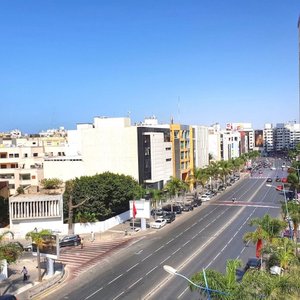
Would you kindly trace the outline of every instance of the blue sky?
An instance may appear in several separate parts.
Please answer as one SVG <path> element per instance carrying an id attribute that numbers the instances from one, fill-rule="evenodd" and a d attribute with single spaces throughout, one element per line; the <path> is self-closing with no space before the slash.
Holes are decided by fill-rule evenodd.
<path id="1" fill-rule="evenodd" d="M 228 122 L 251 122 L 254 128 L 262 128 L 265 123 L 279 123 L 299 119 L 298 38 L 297 22 L 300 11 L 300 0 L 262 0 L 243 1 L 239 0 L 171 0 L 119 0 L 79 0 L 36 1 L 0 0 L 0 55 L 1 59 L 0 76 L 0 94 L 1 108 L 0 131 L 8 131 L 17 128 L 24 132 L 35 133 L 45 129 L 63 126 L 67 129 L 74 129 L 77 123 L 92 122 L 94 116 L 121 117 L 127 116 L 129 112 L 133 123 L 142 121 L 145 117 L 154 115 L 163 123 L 169 123 L 171 118 L 183 124 L 210 125 L 218 121 L 223 127 Z"/>

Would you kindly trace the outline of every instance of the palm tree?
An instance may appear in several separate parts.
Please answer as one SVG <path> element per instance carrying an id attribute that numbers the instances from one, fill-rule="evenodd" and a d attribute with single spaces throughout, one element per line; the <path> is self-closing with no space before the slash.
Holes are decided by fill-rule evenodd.
<path id="1" fill-rule="evenodd" d="M 38 281 L 41 282 L 42 280 L 41 270 L 40 259 L 40 250 L 45 244 L 43 236 L 48 236 L 52 233 L 51 232 L 50 230 L 43 230 L 39 231 L 39 232 L 34 230 L 27 233 L 25 237 L 27 240 L 30 239 L 32 240 L 32 243 L 36 244 L 37 252 L 37 257 L 38 275 Z"/>
<path id="2" fill-rule="evenodd" d="M 287 176 L 287 180 L 291 187 L 295 192 L 295 195 L 297 195 L 297 191 L 299 188 L 299 179 L 297 174 L 293 168 L 292 171 L 289 171 L 289 175 Z"/>
<path id="3" fill-rule="evenodd" d="M 295 242 L 297 242 L 298 228 L 299 228 L 300 220 L 300 206 L 297 202 L 293 201 L 289 201 L 291 202 L 286 202 L 282 204 L 282 210 L 284 218 L 289 217 L 293 224 L 294 229 L 293 232 L 293 238 Z M 298 250 L 296 246 L 296 254 Z M 289 214 L 289 216 L 286 215 Z"/>
<path id="4" fill-rule="evenodd" d="M 271 243 L 273 238 L 277 238 L 285 227 L 286 227 L 286 223 L 284 221 L 278 220 L 280 219 L 270 217 L 270 215 L 266 214 L 265 214 L 263 218 L 255 218 L 250 220 L 250 226 L 255 226 L 257 227 L 256 231 L 253 232 L 249 232 L 244 235 L 244 240 L 249 241 L 249 240 L 255 243 L 260 239 L 267 241 L 269 243 Z"/>
<path id="5" fill-rule="evenodd" d="M 241 260 L 235 260 L 229 259 L 231 260 L 227 260 L 226 266 L 226 270 L 225 274 L 219 272 L 215 270 L 207 269 L 205 272 L 208 285 L 209 288 L 215 290 L 225 293 L 225 295 L 211 292 L 213 299 L 233 299 L 234 291 L 238 288 L 238 284 L 236 276 L 237 269 L 241 266 Z M 199 285 L 204 287 L 206 283 L 203 272 L 200 272 L 195 274 L 191 277 L 191 281 Z M 191 292 L 196 290 L 200 293 L 205 293 L 205 291 L 198 288 L 191 284 L 189 285 Z"/>
<path id="6" fill-rule="evenodd" d="M 226 182 L 226 179 L 227 175 L 231 174 L 233 167 L 231 162 L 229 161 L 220 161 L 219 164 L 219 168 L 220 172 L 218 173 L 222 176 L 223 184 L 227 183 Z"/>
<path id="7" fill-rule="evenodd" d="M 272 242 L 271 247 L 270 245 L 271 250 L 270 252 L 272 257 L 276 260 L 277 260 L 281 268 L 286 269 L 291 265 L 291 263 L 297 262 L 297 257 L 295 256 L 295 252 L 296 244 L 291 240 L 287 238 L 274 238 Z"/>
<path id="8" fill-rule="evenodd" d="M 195 168 L 193 172 L 193 179 L 195 183 L 197 189 L 198 184 L 200 184 L 204 189 L 204 187 L 207 182 L 209 178 L 209 175 L 207 174 L 207 170 L 202 168 Z"/>

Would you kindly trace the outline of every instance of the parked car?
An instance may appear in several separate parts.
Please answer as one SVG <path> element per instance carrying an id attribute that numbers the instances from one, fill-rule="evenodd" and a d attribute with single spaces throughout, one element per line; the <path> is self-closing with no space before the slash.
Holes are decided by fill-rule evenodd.
<path id="1" fill-rule="evenodd" d="M 283 190 L 283 186 L 282 185 L 278 185 L 276 188 L 277 191 L 282 191 Z"/>
<path id="2" fill-rule="evenodd" d="M 192 211 L 193 209 L 193 205 L 189 204 L 185 204 L 183 207 L 183 211 L 187 211 L 185 212 L 189 211 Z"/>
<path id="3" fill-rule="evenodd" d="M 249 258 L 245 266 L 244 270 L 245 272 L 250 269 L 258 269 L 258 271 L 261 267 L 261 259 L 257 258 Z"/>
<path id="4" fill-rule="evenodd" d="M 202 205 L 202 201 L 200 199 L 196 199 L 194 200 L 190 203 L 194 206 L 192 207 L 197 207 Z"/>
<path id="5" fill-rule="evenodd" d="M 78 235 L 69 235 L 64 237 L 60 240 L 59 245 L 61 246 L 59 247 L 72 246 L 76 246 L 80 244 L 81 242 L 81 237 Z"/>
<path id="6" fill-rule="evenodd" d="M 281 182 L 281 179 L 277 176 L 275 180 L 277 182 Z"/>
<path id="7" fill-rule="evenodd" d="M 167 221 L 165 222 L 170 223 L 174 221 L 176 217 L 176 214 L 173 212 L 165 212 L 165 215 L 162 217 Z"/>
<path id="8" fill-rule="evenodd" d="M 284 183 L 287 183 L 287 181 L 288 183 L 287 178 L 283 178 L 280 180 Z"/>
<path id="9" fill-rule="evenodd" d="M 163 216 L 165 212 L 163 211 L 165 210 L 159 209 L 152 209 L 151 211 L 151 215 L 153 216 L 157 215 L 155 216 Z"/>
<path id="10" fill-rule="evenodd" d="M 268 177 L 270 178 L 267 178 L 266 182 L 272 182 L 272 178 Z"/>
<path id="11" fill-rule="evenodd" d="M 164 226 L 166 225 L 167 221 L 163 218 L 159 218 L 153 222 L 152 221 L 150 225 L 151 227 L 152 228 L 159 229 Z"/>
<path id="12" fill-rule="evenodd" d="M 12 294 L 6 294 L 1 296 L 0 295 L 0 300 L 17 300 L 16 296 L 15 296 Z"/>
<path id="13" fill-rule="evenodd" d="M 200 199 L 203 203 L 204 202 L 209 201 L 212 197 L 209 195 L 205 195 L 205 194 L 201 196 Z"/>
<path id="14" fill-rule="evenodd" d="M 177 214 L 181 214 L 182 212 L 181 206 L 179 205 L 174 205 L 170 206 L 172 205 L 170 204 L 163 206 L 163 208 L 162 208 L 164 211 L 171 212 L 173 211 L 174 212 Z"/>
<path id="15" fill-rule="evenodd" d="M 24 249 L 24 251 L 30 252 L 34 249 L 33 248 L 32 244 L 28 244 L 23 247 Z"/>

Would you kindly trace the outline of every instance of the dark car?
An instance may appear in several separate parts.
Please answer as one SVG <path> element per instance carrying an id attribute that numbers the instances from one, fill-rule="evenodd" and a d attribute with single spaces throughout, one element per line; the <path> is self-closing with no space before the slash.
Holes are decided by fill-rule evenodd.
<path id="1" fill-rule="evenodd" d="M 182 210 L 186 212 L 194 210 L 193 209 L 193 205 L 189 204 L 186 204 L 184 205 Z"/>
<path id="2" fill-rule="evenodd" d="M 199 199 L 200 200 L 196 199 L 195 199 L 190 203 L 194 206 L 192 207 L 197 207 L 202 205 L 202 201 Z"/>
<path id="3" fill-rule="evenodd" d="M 272 178 L 267 178 L 266 182 L 272 182 Z"/>
<path id="4" fill-rule="evenodd" d="M 11 294 L 6 294 L 1 296 L 0 295 L 0 300 L 17 300 L 16 296 L 15 296 Z"/>
<path id="5" fill-rule="evenodd" d="M 255 269 L 259 270 L 261 267 L 261 259 L 257 258 L 249 258 L 246 264 L 244 269 L 245 271 L 245 272 L 250 269 Z"/>
<path id="6" fill-rule="evenodd" d="M 171 212 L 173 211 L 174 212 L 177 214 L 181 214 L 182 212 L 181 206 L 179 205 L 173 205 L 171 206 L 170 204 L 163 207 L 163 209 L 164 211 Z"/>
<path id="7" fill-rule="evenodd" d="M 79 235 L 70 235 L 63 237 L 63 238 L 59 243 L 60 247 L 71 246 L 75 246 L 80 245 L 81 241 L 81 239 Z"/>
<path id="8" fill-rule="evenodd" d="M 165 212 L 165 215 L 162 217 L 168 222 L 166 223 L 170 223 L 174 221 L 176 217 L 176 214 L 173 212 Z"/>
<path id="9" fill-rule="evenodd" d="M 281 178 L 280 178 L 277 176 L 275 180 L 277 182 L 281 182 Z"/>

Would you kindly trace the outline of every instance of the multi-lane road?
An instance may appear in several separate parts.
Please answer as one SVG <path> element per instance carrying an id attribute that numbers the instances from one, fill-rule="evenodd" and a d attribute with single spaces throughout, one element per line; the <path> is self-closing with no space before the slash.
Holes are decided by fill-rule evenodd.
<path id="1" fill-rule="evenodd" d="M 43 299 L 81 299 L 87 300 L 106 299 L 110 300 L 117 299 L 199 299 L 199 294 L 189 290 L 187 281 L 180 277 L 170 275 L 164 271 L 163 266 L 170 265 L 189 278 L 196 272 L 201 272 L 205 267 L 221 271 L 225 270 L 226 260 L 238 258 L 246 262 L 248 258 L 255 256 L 255 245 L 245 245 L 242 239 L 245 232 L 255 230 L 248 225 L 250 219 L 262 216 L 267 213 L 274 217 L 279 215 L 283 195 L 275 189 L 276 184 L 275 180 L 276 176 L 283 177 L 285 172 L 280 169 L 280 161 L 276 161 L 277 170 L 263 169 L 263 174 L 254 174 L 251 178 L 247 177 L 238 181 L 229 189 L 193 211 L 185 213 L 174 222 L 151 234 L 146 235 L 116 255 L 109 256 L 84 274 L 63 285 L 63 288 Z M 266 177 L 274 178 L 271 186 L 266 184 Z M 232 196 L 236 197 L 236 203 L 231 202 Z"/>

